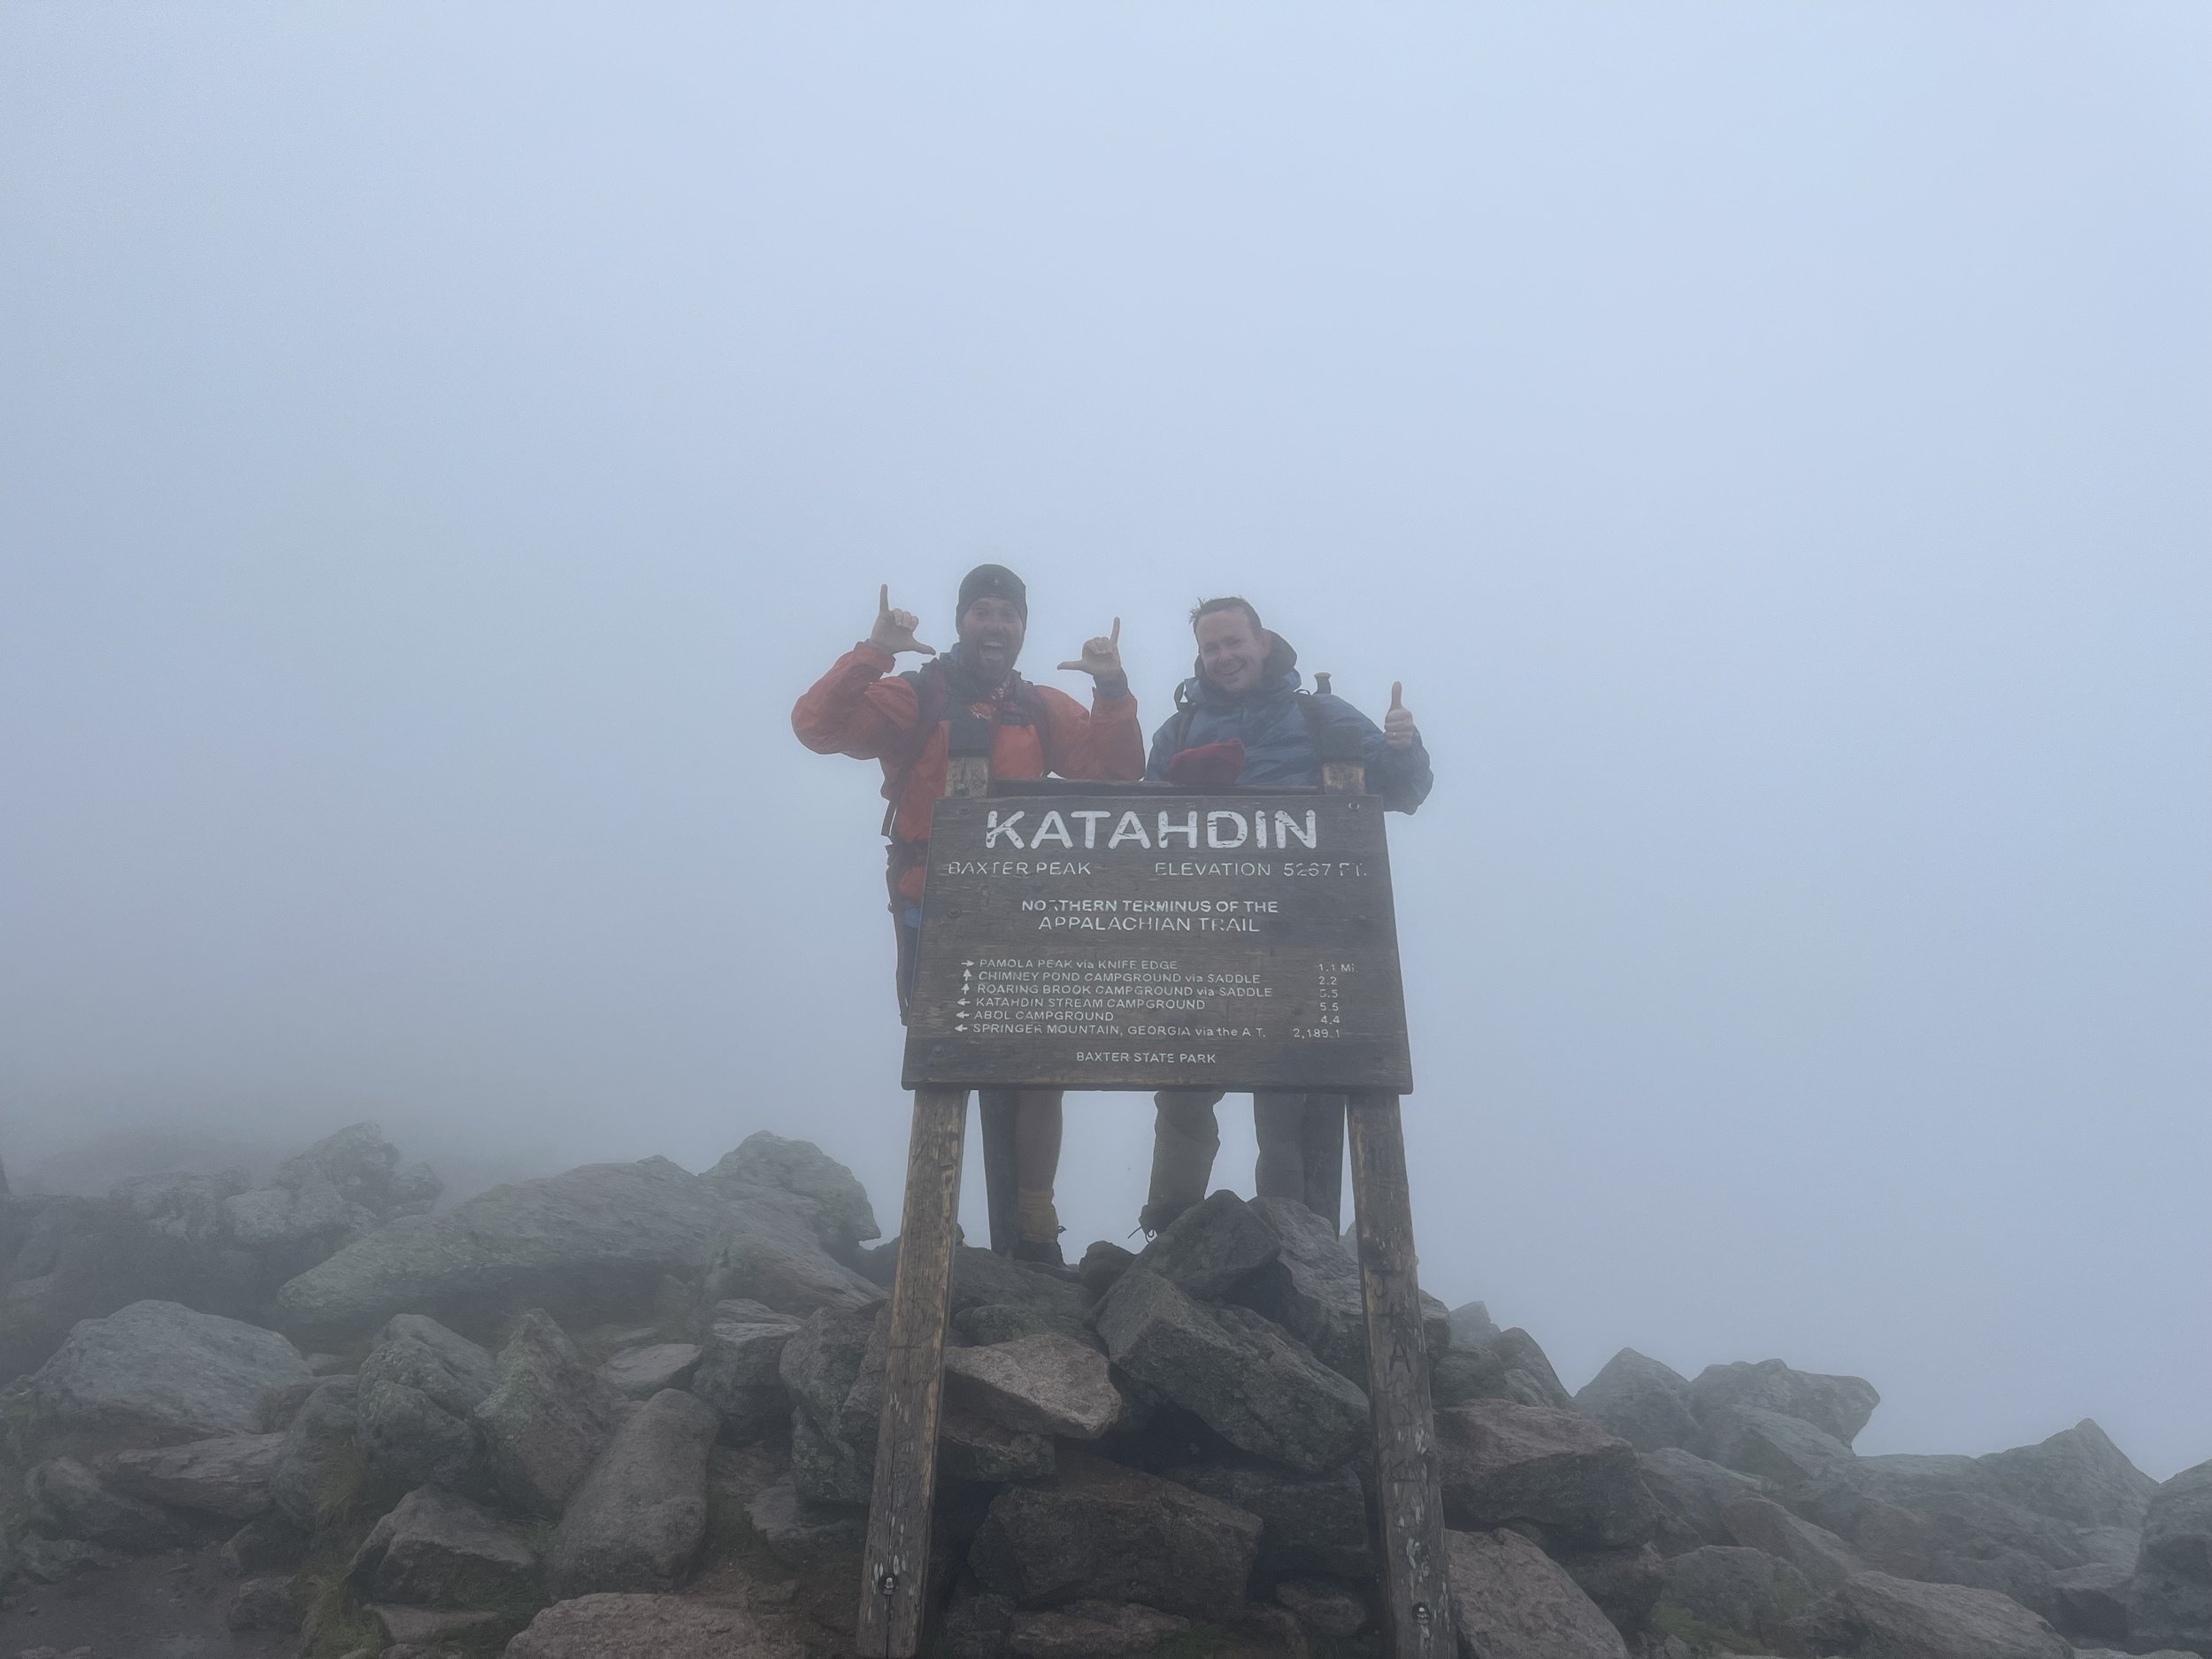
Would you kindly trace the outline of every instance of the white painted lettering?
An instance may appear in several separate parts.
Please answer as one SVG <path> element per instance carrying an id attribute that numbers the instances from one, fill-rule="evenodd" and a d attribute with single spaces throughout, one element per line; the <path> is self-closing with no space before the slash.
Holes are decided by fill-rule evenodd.
<path id="1" fill-rule="evenodd" d="M 1138 815 L 1133 810 L 1124 811 L 1108 843 L 1110 850 L 1121 845 L 1125 840 L 1133 841 L 1140 847 L 1148 849 L 1152 844 Z"/>

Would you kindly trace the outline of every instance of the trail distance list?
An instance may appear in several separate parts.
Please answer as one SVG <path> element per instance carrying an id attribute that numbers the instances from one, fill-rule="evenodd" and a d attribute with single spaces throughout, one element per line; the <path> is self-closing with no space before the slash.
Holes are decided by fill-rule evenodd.
<path id="1" fill-rule="evenodd" d="M 1148 1090 L 1166 1087 L 1410 1090 L 1411 1083 L 1382 807 L 1372 796 L 1234 794 L 944 798 L 934 809 L 916 996 L 909 1018 L 904 1082 Z"/>

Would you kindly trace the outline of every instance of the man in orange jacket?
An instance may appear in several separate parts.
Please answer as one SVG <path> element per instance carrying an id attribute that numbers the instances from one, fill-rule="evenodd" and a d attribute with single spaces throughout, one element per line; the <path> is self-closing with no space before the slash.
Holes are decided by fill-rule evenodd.
<path id="1" fill-rule="evenodd" d="M 1025 681 L 1013 669 L 1025 636 L 1026 586 L 1005 566 L 983 564 L 962 580 L 956 615 L 956 648 L 942 657 L 915 639 L 915 614 L 891 607 L 886 585 L 872 634 L 843 657 L 800 698 L 793 711 L 794 730 L 808 749 L 879 761 L 883 768 L 891 904 L 898 936 L 897 991 L 902 1020 L 912 995 L 932 813 L 944 793 L 956 725 L 962 728 L 963 752 L 987 745 L 994 778 L 1020 780 L 1048 776 L 1127 781 L 1143 777 L 1144 739 L 1118 650 L 1118 628 L 1086 642 L 1079 657 L 1059 667 L 1091 674 L 1095 687 L 1088 711 L 1060 691 Z M 994 1245 L 1025 1261 L 1064 1265 L 1053 1195 L 1063 1127 L 1061 1091 L 987 1089 L 980 1092 L 987 1163 L 996 1125 L 1012 1118 L 1017 1236 L 1002 1241 L 994 1214 Z M 917 670 L 894 674 L 897 656 L 915 652 L 930 659 Z"/>

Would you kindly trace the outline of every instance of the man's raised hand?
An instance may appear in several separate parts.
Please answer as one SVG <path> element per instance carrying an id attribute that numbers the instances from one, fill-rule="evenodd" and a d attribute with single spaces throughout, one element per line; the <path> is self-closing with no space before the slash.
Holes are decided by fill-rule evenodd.
<path id="1" fill-rule="evenodd" d="M 934 649 L 917 641 L 913 634 L 919 619 L 913 612 L 891 608 L 887 583 L 880 587 L 879 613 L 869 638 L 869 643 L 894 657 L 903 652 L 918 652 L 930 657 L 937 654 Z"/>
<path id="2" fill-rule="evenodd" d="M 1124 671 L 1118 650 L 1119 618 L 1114 618 L 1110 635 L 1094 637 L 1085 642 L 1079 659 L 1061 662 L 1059 668 L 1064 671 L 1080 671 L 1099 679 L 1122 674 Z"/>
<path id="3" fill-rule="evenodd" d="M 1402 696 L 1402 682 L 1393 682 L 1391 703 L 1382 725 L 1386 744 L 1391 748 L 1402 749 L 1411 747 L 1417 737 L 1417 728 L 1413 715 L 1404 705 Z"/>

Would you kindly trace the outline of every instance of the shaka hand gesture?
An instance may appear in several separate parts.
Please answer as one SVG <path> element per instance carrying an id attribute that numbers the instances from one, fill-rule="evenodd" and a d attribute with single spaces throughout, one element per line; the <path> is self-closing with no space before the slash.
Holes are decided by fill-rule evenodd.
<path id="1" fill-rule="evenodd" d="M 913 652 L 929 656 L 937 655 L 935 649 L 916 641 L 913 633 L 919 620 L 913 612 L 891 607 L 887 583 L 880 587 L 879 613 L 869 638 L 869 643 L 895 657 L 902 653 Z"/>
<path id="2" fill-rule="evenodd" d="M 1094 680 L 1122 674 L 1124 671 L 1118 650 L 1119 618 L 1114 618 L 1110 635 L 1094 637 L 1086 641 L 1077 660 L 1061 662 L 1060 670 L 1081 672 L 1092 675 Z"/>

